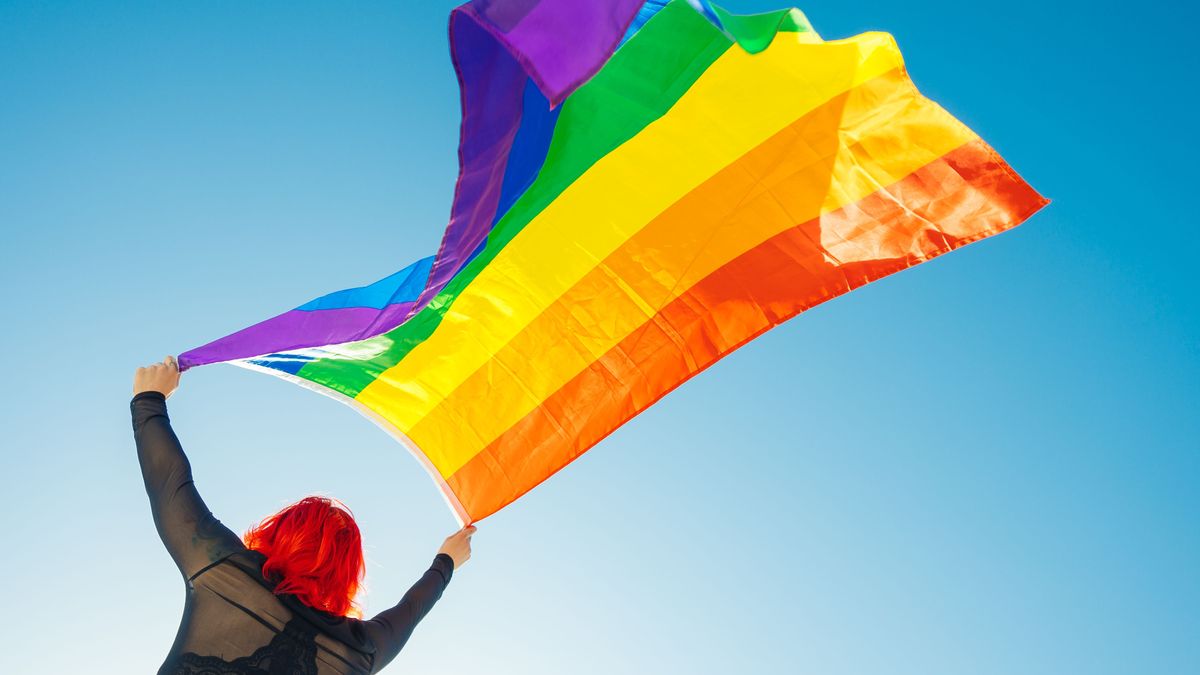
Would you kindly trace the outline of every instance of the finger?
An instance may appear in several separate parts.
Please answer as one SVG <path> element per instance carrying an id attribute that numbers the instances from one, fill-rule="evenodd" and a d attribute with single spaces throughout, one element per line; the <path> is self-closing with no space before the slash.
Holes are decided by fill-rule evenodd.
<path id="1" fill-rule="evenodd" d="M 462 532 L 469 536 L 473 535 L 477 529 L 474 525 L 469 525 L 462 530 Z"/>

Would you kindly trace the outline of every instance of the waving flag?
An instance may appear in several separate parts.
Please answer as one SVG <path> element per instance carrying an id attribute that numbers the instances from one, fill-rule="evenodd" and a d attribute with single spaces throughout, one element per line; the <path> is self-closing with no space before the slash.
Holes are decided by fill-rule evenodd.
<path id="1" fill-rule="evenodd" d="M 478 521 L 517 499 L 686 380 L 764 331 L 827 299 L 1019 224 L 1046 203 L 979 137 L 914 88 L 893 38 L 883 32 L 824 42 L 797 9 L 739 17 L 705 1 L 476 0 L 451 13 L 451 49 L 462 91 L 461 170 L 449 223 L 438 253 L 370 286 L 333 293 L 180 356 L 182 367 L 225 361 L 285 378 L 347 402 L 403 442 L 430 473 L 461 522 Z"/>

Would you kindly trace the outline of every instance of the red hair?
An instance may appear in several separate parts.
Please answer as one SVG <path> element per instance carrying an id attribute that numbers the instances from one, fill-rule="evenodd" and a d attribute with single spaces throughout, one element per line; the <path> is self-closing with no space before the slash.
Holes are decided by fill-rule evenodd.
<path id="1" fill-rule="evenodd" d="M 244 544 L 250 549 L 263 553 L 267 559 L 263 566 L 263 576 L 278 582 L 275 594 L 290 593 L 310 607 L 340 616 L 361 615 L 354 600 L 362 584 L 365 569 L 360 532 L 351 512 L 342 503 L 332 499 L 314 496 L 305 498 L 266 518 L 243 535 Z"/>

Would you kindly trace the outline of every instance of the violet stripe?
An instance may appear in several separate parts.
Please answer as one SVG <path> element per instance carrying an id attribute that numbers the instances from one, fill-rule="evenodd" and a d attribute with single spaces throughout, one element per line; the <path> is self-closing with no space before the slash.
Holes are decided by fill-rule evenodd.
<path id="1" fill-rule="evenodd" d="M 378 327 L 398 325 L 411 310 L 414 302 L 403 302 L 387 306 L 383 310 L 367 307 L 355 307 L 312 311 L 292 310 L 185 353 L 179 356 L 180 369 L 185 370 L 191 367 L 301 348 L 342 343 L 367 338 L 382 332 Z"/>
<path id="2" fill-rule="evenodd" d="M 484 242 L 495 220 L 507 159 L 520 124 L 525 77 L 531 77 L 554 106 L 600 69 L 615 50 L 643 0 L 541 0 L 477 0 L 455 9 L 450 18 L 451 52 L 460 83 L 463 111 L 460 139 L 460 172 L 450 219 L 427 284 L 413 308 L 413 314 L 424 308 L 469 261 L 472 253 Z"/>
<path id="3" fill-rule="evenodd" d="M 379 309 L 357 307 L 312 311 L 292 310 L 180 355 L 181 368 L 369 338 L 393 328 L 427 305 L 465 265 L 484 242 L 495 220 L 510 152 L 522 119 L 525 86 L 531 78 L 554 106 L 604 65 L 643 2 L 639 0 L 477 0 L 455 9 L 450 18 L 450 45 L 462 97 L 462 118 L 459 149 L 460 171 L 449 222 L 428 278 L 415 302 L 402 302 Z"/>
<path id="4" fill-rule="evenodd" d="M 556 105 L 597 71 L 615 50 L 645 0 L 478 0 L 458 8 L 457 12 L 469 13 L 501 43 L 505 44 L 526 69 L 552 104 Z"/>
<path id="5" fill-rule="evenodd" d="M 460 170 L 449 221 L 425 288 L 419 295 L 412 314 L 424 307 L 469 260 L 471 254 L 483 243 L 494 221 L 503 183 L 504 171 L 521 118 L 526 73 L 504 48 L 468 14 L 457 10 L 451 16 L 450 31 L 451 49 L 460 87 L 462 106 L 459 152 Z"/>

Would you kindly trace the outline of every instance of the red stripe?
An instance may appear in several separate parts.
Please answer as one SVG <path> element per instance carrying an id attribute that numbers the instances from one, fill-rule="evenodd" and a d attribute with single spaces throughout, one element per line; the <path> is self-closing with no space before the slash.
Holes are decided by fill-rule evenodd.
<path id="1" fill-rule="evenodd" d="M 683 382 L 759 334 L 816 305 L 865 284 L 1019 224 L 1047 203 L 981 140 L 973 141 L 933 162 L 896 183 L 852 205 L 787 230 L 724 265 L 688 290 L 488 445 L 446 481 L 474 520 L 482 519 L 521 496 Z M 840 240 L 864 243 L 854 251 L 872 250 L 871 242 L 906 243 L 883 248 L 913 252 L 901 257 L 833 262 L 822 244 L 834 231 Z"/>

